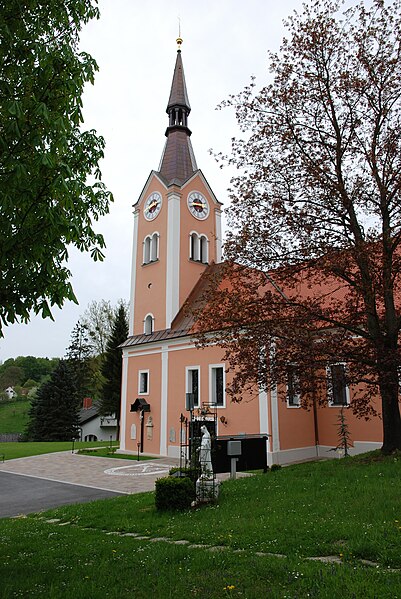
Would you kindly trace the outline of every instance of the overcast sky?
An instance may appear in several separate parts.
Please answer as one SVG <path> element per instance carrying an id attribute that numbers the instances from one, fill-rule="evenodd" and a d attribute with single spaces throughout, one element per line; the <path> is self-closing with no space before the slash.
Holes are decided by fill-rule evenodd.
<path id="1" fill-rule="evenodd" d="M 229 151 L 231 137 L 237 134 L 234 116 L 228 109 L 216 112 L 215 107 L 231 93 L 236 93 L 249 83 L 251 75 L 256 75 L 256 85 L 261 87 L 268 81 L 267 50 L 277 50 L 284 34 L 283 20 L 295 9 L 301 9 L 301 0 L 149 0 L 99 0 L 101 19 L 87 24 L 82 33 L 80 46 L 97 60 L 99 67 L 94 86 L 88 86 L 84 95 L 85 128 L 97 130 L 106 140 L 105 158 L 101 165 L 104 181 L 116 199 L 109 212 L 96 226 L 106 238 L 106 260 L 102 263 L 94 263 L 85 254 L 73 253 L 69 265 L 73 273 L 72 281 L 79 305 L 67 303 L 62 310 L 54 310 L 55 322 L 34 316 L 28 325 L 17 324 L 5 328 L 5 336 L 0 341 L 0 360 L 23 355 L 51 357 L 63 356 L 68 345 L 71 331 L 90 301 L 105 299 L 115 304 L 119 298 L 129 299 L 130 273 L 132 245 L 132 205 L 137 199 L 151 170 L 158 168 L 165 139 L 164 133 L 168 123 L 166 109 L 176 56 L 176 38 L 178 34 L 178 16 L 181 20 L 182 55 L 187 86 L 192 111 L 189 118 L 193 146 L 197 162 L 219 200 L 226 204 L 230 173 L 218 166 L 208 150 Z"/>

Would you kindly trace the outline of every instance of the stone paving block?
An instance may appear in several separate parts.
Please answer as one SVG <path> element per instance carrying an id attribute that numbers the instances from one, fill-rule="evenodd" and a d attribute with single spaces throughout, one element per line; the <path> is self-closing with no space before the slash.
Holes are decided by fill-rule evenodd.
<path id="1" fill-rule="evenodd" d="M 306 558 L 307 560 L 312 561 L 319 561 L 323 563 L 334 563 L 341 564 L 343 563 L 341 558 L 337 556 L 322 556 L 318 557 L 310 557 Z"/>
<path id="2" fill-rule="evenodd" d="M 175 540 L 173 541 L 175 545 L 187 545 L 191 543 L 187 540 Z"/>
<path id="3" fill-rule="evenodd" d="M 361 559 L 360 562 L 364 565 L 377 568 L 379 567 L 379 564 L 370 560 L 365 559 Z"/>
<path id="4" fill-rule="evenodd" d="M 46 519 L 45 522 L 51 524 L 57 523 L 61 521 L 61 519 L 53 518 L 55 519 Z"/>

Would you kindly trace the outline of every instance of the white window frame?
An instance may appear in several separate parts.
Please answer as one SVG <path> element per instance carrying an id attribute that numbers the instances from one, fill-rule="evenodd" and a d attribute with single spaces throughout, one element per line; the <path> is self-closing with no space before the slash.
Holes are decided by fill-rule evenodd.
<path id="1" fill-rule="evenodd" d="M 151 237 L 152 236 L 148 235 L 144 238 L 143 245 L 143 264 L 147 264 L 150 263 L 151 245 Z"/>
<path id="2" fill-rule="evenodd" d="M 218 408 L 226 408 L 226 380 L 225 363 L 220 363 L 218 364 L 209 364 L 209 403 L 214 406 Z M 223 404 L 219 405 L 213 402 L 213 380 L 214 378 L 213 371 L 218 368 L 221 368 L 223 371 Z"/>
<path id="3" fill-rule="evenodd" d="M 153 333 L 154 331 L 154 324 L 155 320 L 153 314 L 149 313 L 145 316 L 143 323 L 144 321 L 144 333 L 145 335 L 149 335 Z M 149 332 L 148 328 L 148 324 L 146 324 L 150 322 L 151 324 L 151 329 Z"/>
<path id="4" fill-rule="evenodd" d="M 346 362 L 333 362 L 328 364 L 326 368 L 326 379 L 327 393 L 328 403 L 329 407 L 338 408 L 346 407 L 350 405 L 350 392 L 348 384 L 345 387 L 346 404 L 335 403 L 333 400 L 333 383 L 332 372 L 331 368 L 334 366 L 343 366 L 346 375 Z"/>
<path id="5" fill-rule="evenodd" d="M 288 364 L 288 367 L 286 375 L 286 401 L 288 409 L 293 409 L 293 408 L 297 409 L 301 407 L 300 379 L 296 364 Z M 290 371 L 295 376 L 295 380 L 298 387 L 298 392 L 294 394 L 295 401 L 291 403 L 289 395 L 289 385 L 288 383 Z"/>
<path id="6" fill-rule="evenodd" d="M 138 373 L 138 395 L 149 395 L 150 384 L 150 380 L 149 369 L 144 369 L 146 370 L 139 370 Z M 141 383 L 142 375 L 146 375 L 145 374 L 147 375 L 147 391 L 141 391 Z"/>
<path id="7" fill-rule="evenodd" d="M 158 261 L 159 257 L 159 234 L 158 232 L 154 232 L 151 237 L 150 258 L 150 262 L 154 262 Z"/>
<path id="8" fill-rule="evenodd" d="M 159 239 L 160 235 L 157 231 L 155 233 L 149 234 L 144 238 L 143 245 L 143 265 L 149 264 L 155 262 L 159 260 Z"/>
<path id="9" fill-rule="evenodd" d="M 192 379 L 190 382 L 190 377 L 189 375 L 190 371 L 197 371 L 198 373 L 198 398 L 197 403 L 194 403 L 194 407 L 196 408 L 200 407 L 201 388 L 200 373 L 200 366 L 187 366 L 185 371 L 186 383 L 186 393 L 193 393 L 192 384 Z"/>
<path id="10" fill-rule="evenodd" d="M 195 231 L 191 231 L 189 237 L 189 254 L 190 260 L 203 264 L 208 264 L 209 256 L 209 241 L 208 237 L 204 234 L 200 234 Z"/>
<path id="11" fill-rule="evenodd" d="M 206 235 L 202 234 L 204 235 L 200 235 L 199 239 L 200 247 L 200 257 L 199 259 L 202 264 L 208 264 L 209 250 L 209 241 Z"/>

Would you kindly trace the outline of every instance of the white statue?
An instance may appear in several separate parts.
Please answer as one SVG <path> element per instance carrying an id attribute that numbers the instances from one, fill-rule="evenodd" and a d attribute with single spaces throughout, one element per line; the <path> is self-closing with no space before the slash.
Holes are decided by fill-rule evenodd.
<path id="1" fill-rule="evenodd" d="M 202 435 L 201 445 L 199 449 L 199 460 L 201 468 L 201 478 L 213 478 L 213 472 L 211 458 L 211 439 L 210 434 L 206 426 L 202 425 L 201 429 Z"/>

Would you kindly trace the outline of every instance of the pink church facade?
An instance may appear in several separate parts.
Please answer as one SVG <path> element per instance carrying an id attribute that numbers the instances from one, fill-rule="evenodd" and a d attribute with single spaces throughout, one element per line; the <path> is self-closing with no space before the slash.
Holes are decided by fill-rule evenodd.
<path id="1" fill-rule="evenodd" d="M 197 350 L 182 308 L 189 295 L 195 293 L 201 276 L 209 267 L 222 261 L 221 204 L 215 196 L 201 170 L 197 167 L 191 143 L 188 122 L 190 109 L 179 45 L 167 111 L 169 122 L 166 132 L 166 143 L 158 171 L 152 171 L 134 207 L 130 326 L 129 337 L 123 345 L 123 362 L 120 451 L 134 453 L 140 450 L 147 454 L 175 457 L 180 456 L 180 417 L 186 414 L 186 393 L 194 395 L 195 409 L 201 410 L 203 405 L 213 406 L 216 417 L 216 435 L 268 435 L 266 446 L 268 464 L 285 463 L 318 457 L 333 457 L 332 448 L 338 445 L 336 424 L 341 407 L 352 400 L 352 389 L 343 389 L 343 399 L 334 397 L 327 407 L 307 411 L 299 407 L 297 397 L 289 398 L 288 389 L 281 388 L 259 392 L 253 397 L 244 397 L 242 403 L 231 404 L 225 392 L 228 364 L 223 361 L 223 350 L 214 344 Z M 381 421 L 377 418 L 366 422 L 355 417 L 347 409 L 347 419 L 355 454 L 382 446 Z M 333 368 L 332 376 L 339 373 Z"/>

